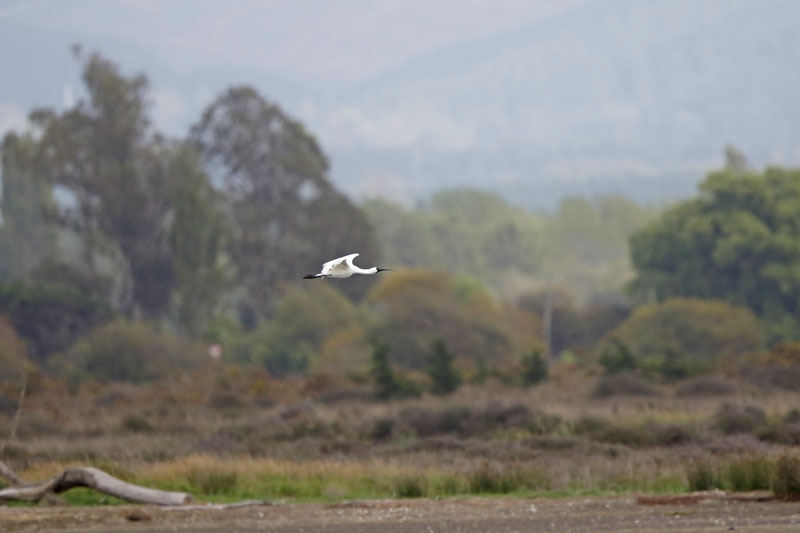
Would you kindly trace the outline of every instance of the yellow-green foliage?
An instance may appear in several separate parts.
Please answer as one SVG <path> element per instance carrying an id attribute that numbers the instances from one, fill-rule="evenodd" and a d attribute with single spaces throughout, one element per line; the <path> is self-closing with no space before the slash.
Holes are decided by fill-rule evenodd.
<path id="1" fill-rule="evenodd" d="M 325 349 L 327 356 L 334 360 L 341 360 L 343 346 L 352 348 L 365 355 L 366 345 L 360 313 L 353 303 L 328 282 L 316 282 L 290 288 L 278 302 L 273 319 L 240 340 L 234 350 L 239 361 L 258 363 L 277 376 L 304 371 L 310 364 L 320 371 L 331 364 L 323 361 L 312 363 Z M 340 371 L 350 369 L 346 365 Z"/>
<path id="2" fill-rule="evenodd" d="M 98 328 L 94 330 L 73 345 L 62 362 L 58 364 L 64 372 L 78 379 L 90 378 L 102 381 L 118 381 L 141 382 L 169 375 L 174 376 L 183 371 L 195 368 L 204 363 L 207 359 L 202 346 L 168 334 L 159 332 L 144 323 L 136 323 L 119 320 Z"/>
<path id="3" fill-rule="evenodd" d="M 740 358 L 759 349 L 761 342 L 760 323 L 749 310 L 723 302 L 680 298 L 674 298 L 658 304 L 645 305 L 637 309 L 627 320 L 611 333 L 610 337 L 621 340 L 635 355 L 641 358 L 671 354 L 680 358 L 687 358 L 697 365 L 708 366 L 720 361 Z"/>
<path id="4" fill-rule="evenodd" d="M 480 285 L 467 279 L 453 278 L 447 274 L 420 270 L 408 270 L 385 277 L 369 294 L 368 302 L 372 307 L 377 320 L 375 332 L 378 337 L 387 341 L 391 347 L 393 360 L 406 367 L 422 368 L 431 343 L 438 339 L 443 340 L 457 359 L 466 358 L 474 361 L 483 356 L 496 364 L 515 354 L 515 338 L 510 323 L 510 313 L 496 302 Z"/>

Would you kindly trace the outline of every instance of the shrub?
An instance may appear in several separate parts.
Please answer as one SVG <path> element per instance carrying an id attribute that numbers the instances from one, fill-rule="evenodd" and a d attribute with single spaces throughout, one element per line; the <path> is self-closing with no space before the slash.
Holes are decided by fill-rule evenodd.
<path id="1" fill-rule="evenodd" d="M 180 372 L 196 368 L 205 362 L 207 358 L 202 347 L 186 340 L 156 331 L 146 324 L 117 321 L 94 330 L 71 347 L 64 360 L 54 367 L 79 381 L 89 378 L 105 381 L 145 382 L 150 380 L 170 377 Z"/>
<path id="2" fill-rule="evenodd" d="M 629 446 L 644 446 L 650 443 L 652 435 L 647 428 L 641 427 L 618 425 L 609 425 L 609 426 L 593 435 L 592 438 L 597 441 L 612 444 L 619 444 Z"/>
<path id="3" fill-rule="evenodd" d="M 354 304 L 331 284 L 318 284 L 313 289 L 292 287 L 284 293 L 276 306 L 274 315 L 270 321 L 264 323 L 256 329 L 236 339 L 232 350 L 235 358 L 240 362 L 258 364 L 265 368 L 274 376 L 281 377 L 305 372 L 313 358 L 321 352 L 326 339 L 336 333 L 359 325 L 359 313 Z"/>
<path id="4" fill-rule="evenodd" d="M 636 369 L 636 361 L 634 356 L 630 350 L 624 342 L 616 338 L 612 338 L 603 350 L 598 360 L 599 364 L 603 367 L 606 375 L 609 375 L 625 371 L 632 371 Z"/>
<path id="5" fill-rule="evenodd" d="M 522 382 L 524 386 L 528 387 L 539 383 L 547 379 L 548 373 L 548 366 L 542 350 L 537 348 L 522 357 Z"/>
<path id="6" fill-rule="evenodd" d="M 375 396 L 381 400 L 388 400 L 394 398 L 418 396 L 421 392 L 419 387 L 413 382 L 397 374 L 394 370 L 389 359 L 388 344 L 378 341 L 373 344 L 373 350 L 371 361 L 370 374 L 375 387 Z"/>
<path id="7" fill-rule="evenodd" d="M 208 402 L 208 406 L 214 409 L 224 410 L 239 409 L 247 405 L 247 403 L 240 394 L 228 391 L 213 391 L 209 397 Z"/>
<path id="8" fill-rule="evenodd" d="M 153 426 L 147 419 L 142 416 L 134 414 L 129 414 L 123 418 L 120 424 L 120 428 L 123 432 L 146 433 L 153 431 Z"/>
<path id="9" fill-rule="evenodd" d="M 772 489 L 776 497 L 787 500 L 800 500 L 800 458 L 795 455 L 783 455 L 777 460 L 771 484 Z"/>
<path id="10" fill-rule="evenodd" d="M 773 365 L 765 366 L 748 369 L 747 376 L 747 380 L 754 385 L 767 390 L 781 389 L 791 391 L 796 391 L 800 385 L 800 365 L 793 366 L 789 367 Z"/>
<path id="11" fill-rule="evenodd" d="M 680 384 L 675 391 L 676 395 L 680 397 L 695 397 L 725 395 L 733 394 L 737 390 L 737 386 L 730 381 L 714 376 L 704 376 L 691 379 Z"/>
<path id="12" fill-rule="evenodd" d="M 517 488 L 518 481 L 514 473 L 491 464 L 487 461 L 484 461 L 476 468 L 469 472 L 467 477 L 468 483 L 468 488 L 470 493 L 484 493 L 505 494 L 511 492 Z"/>
<path id="13" fill-rule="evenodd" d="M 416 433 L 416 434 L 422 437 L 449 433 L 457 433 L 461 431 L 464 423 L 470 419 L 471 415 L 469 408 L 461 406 L 443 408 L 438 411 L 433 411 L 429 409 L 418 409 L 410 411 L 406 411 L 405 417 Z"/>
<path id="14" fill-rule="evenodd" d="M 21 378 L 22 374 L 30 371 L 35 368 L 26 355 L 26 345 L 5 317 L 0 316 L 0 382 L 8 381 L 21 382 Z"/>
<path id="15" fill-rule="evenodd" d="M 541 435 L 551 433 L 564 422 L 560 417 L 539 411 L 535 411 L 522 404 L 503 405 L 498 403 L 493 403 L 483 409 L 470 412 L 464 408 L 465 415 L 460 424 L 460 429 L 463 435 L 484 435 L 495 431 L 516 429 L 525 430 L 533 434 Z"/>
<path id="16" fill-rule="evenodd" d="M 383 278 L 375 285 L 367 300 L 377 318 L 372 329 L 373 334 L 387 340 L 392 347 L 394 361 L 402 368 L 419 370 L 427 367 L 431 344 L 440 338 L 455 355 L 473 363 L 481 357 L 487 358 L 495 365 L 509 362 L 506 355 L 514 352 L 515 340 L 510 313 L 474 281 L 422 270 L 407 270 Z"/>
<path id="17" fill-rule="evenodd" d="M 427 492 L 427 479 L 421 474 L 410 474 L 400 477 L 395 484 L 395 493 L 398 498 L 417 498 L 424 497 Z"/>
<path id="18" fill-rule="evenodd" d="M 599 380 L 592 391 L 592 397 L 603 398 L 617 396 L 657 396 L 659 393 L 652 383 L 637 375 L 628 372 L 625 372 L 603 377 Z"/>
<path id="19" fill-rule="evenodd" d="M 650 440 L 652 444 L 662 446 L 674 446 L 688 443 L 696 440 L 696 432 L 690 427 L 684 425 L 674 424 L 651 424 L 646 424 L 645 428 L 651 432 Z"/>
<path id="20" fill-rule="evenodd" d="M 728 463 L 725 470 L 725 474 L 728 487 L 734 491 L 751 491 L 769 489 L 770 483 L 771 464 L 767 459 L 760 457 L 750 457 L 748 458 L 741 458 Z"/>
<path id="21" fill-rule="evenodd" d="M 20 337 L 28 341 L 30 356 L 37 361 L 43 361 L 52 354 L 66 349 L 81 336 L 93 328 L 111 319 L 112 313 L 108 307 L 96 297 L 79 289 L 62 285 L 29 284 L 16 283 L 12 284 L 0 284 L 0 313 L 6 315 Z"/>
<path id="22" fill-rule="evenodd" d="M 376 341 L 373 346 L 370 374 L 375 385 L 377 399 L 387 400 L 398 394 L 401 388 L 393 370 L 388 355 L 388 344 Z"/>
<path id="23" fill-rule="evenodd" d="M 697 460 L 691 464 L 688 468 L 687 474 L 689 490 L 694 491 L 704 491 L 723 488 L 724 484 L 722 479 L 718 471 L 712 464 L 705 460 Z"/>
<path id="24" fill-rule="evenodd" d="M 572 431 L 577 435 L 588 435 L 597 434 L 612 426 L 612 423 L 606 419 L 589 415 L 587 416 L 583 416 L 576 421 L 573 425 Z"/>
<path id="25" fill-rule="evenodd" d="M 432 393 L 439 395 L 446 395 L 456 390 L 461 385 L 461 377 L 453 366 L 453 356 L 449 351 L 444 341 L 440 339 L 434 342 L 432 346 L 432 353 L 429 357 L 428 362 L 428 373 L 432 380 Z"/>
<path id="26" fill-rule="evenodd" d="M 683 360 L 692 362 L 692 366 L 685 369 L 695 373 L 705 368 L 713 367 L 717 362 L 740 358 L 758 350 L 761 345 L 761 325 L 751 311 L 720 301 L 674 298 L 658 304 L 645 305 L 639 308 L 611 334 L 624 343 L 636 357 L 655 356 L 667 360 L 670 354 L 681 354 L 672 364 L 679 363 Z M 683 373 L 679 367 L 673 368 L 666 368 L 672 376 L 678 377 L 674 372 Z"/>
<path id="27" fill-rule="evenodd" d="M 739 406 L 731 404 L 724 404 L 714 415 L 712 423 L 713 427 L 719 431 L 727 435 L 739 433 L 752 433 L 766 424 L 766 416 L 763 410 L 754 406 Z"/>
<path id="28" fill-rule="evenodd" d="M 390 438 L 393 434 L 394 422 L 391 418 L 379 418 L 372 423 L 367 436 L 372 440 L 377 442 L 384 441 Z"/>
<path id="29" fill-rule="evenodd" d="M 766 426 L 760 431 L 758 435 L 761 440 L 786 445 L 800 445 L 800 421 L 795 421 L 791 411 L 782 421 Z"/>

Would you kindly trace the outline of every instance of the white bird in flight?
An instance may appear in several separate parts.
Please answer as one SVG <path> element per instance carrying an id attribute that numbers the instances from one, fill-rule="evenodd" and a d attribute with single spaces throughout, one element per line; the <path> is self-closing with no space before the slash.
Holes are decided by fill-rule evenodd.
<path id="1" fill-rule="evenodd" d="M 393 269 L 375 267 L 364 269 L 353 264 L 354 258 L 360 255 L 357 253 L 353 253 L 324 263 L 319 274 L 312 274 L 304 276 L 304 279 L 321 279 L 326 277 L 341 278 L 347 278 L 355 274 L 374 274 L 384 271 L 393 271 Z"/>

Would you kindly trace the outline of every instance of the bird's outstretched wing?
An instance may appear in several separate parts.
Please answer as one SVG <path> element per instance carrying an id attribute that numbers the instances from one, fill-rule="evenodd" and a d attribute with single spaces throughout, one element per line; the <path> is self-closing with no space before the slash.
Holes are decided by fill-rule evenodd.
<path id="1" fill-rule="evenodd" d="M 359 255 L 358 253 L 354 253 L 327 262 L 323 264 L 320 274 L 324 276 L 328 276 L 337 269 L 337 267 L 343 266 L 347 263 L 352 264 L 353 259 Z"/>

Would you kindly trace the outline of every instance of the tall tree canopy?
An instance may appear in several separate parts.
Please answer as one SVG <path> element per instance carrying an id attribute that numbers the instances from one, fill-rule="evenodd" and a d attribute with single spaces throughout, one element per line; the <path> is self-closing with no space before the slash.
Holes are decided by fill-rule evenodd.
<path id="1" fill-rule="evenodd" d="M 253 324 L 270 315 L 280 280 L 293 279 L 318 268 L 321 260 L 353 252 L 377 262 L 377 248 L 371 227 L 362 212 L 332 186 L 327 177 L 328 161 L 315 140 L 300 124 L 249 87 L 233 87 L 210 104 L 191 131 L 191 142 L 203 157 L 215 186 L 223 190 L 227 199 L 233 227 L 229 250 L 243 287 L 242 308 Z M 363 294 L 366 286 L 356 280 L 348 286 Z"/>
<path id="2" fill-rule="evenodd" d="M 718 298 L 748 307 L 766 320 L 768 332 L 772 338 L 798 335 L 796 327 L 800 303 L 800 179 L 800 170 L 769 168 L 762 173 L 729 167 L 724 170 L 710 174 L 700 186 L 700 197 L 679 204 L 631 238 L 632 260 L 637 273 L 633 286 L 639 293 L 652 294 L 661 299 L 676 296 L 688 296 L 707 299 Z"/>
<path id="3" fill-rule="evenodd" d="M 84 58 L 78 55 L 84 62 L 83 78 L 88 96 L 74 107 L 59 114 L 51 110 L 36 110 L 30 117 L 43 132 L 39 145 L 40 159 L 52 182 L 64 188 L 71 195 L 71 201 L 65 204 L 61 219 L 63 225 L 77 233 L 85 247 L 86 266 L 94 274 L 100 270 L 99 258 L 107 258 L 114 262 L 121 275 L 116 301 L 117 307 L 128 313 L 148 317 L 158 317 L 169 303 L 173 274 L 165 218 L 168 211 L 165 148 L 150 128 L 145 97 L 148 81 L 142 74 L 128 78 L 122 75 L 114 64 L 96 53 Z"/>
<path id="4" fill-rule="evenodd" d="M 49 217 L 54 207 L 51 184 L 36 165 L 36 154 L 37 146 L 35 140 L 29 135 L 20 136 L 10 132 L 2 141 L 2 187 L 0 197 L 0 280 L 18 278 L 28 273 L 50 254 L 54 252 L 55 234 Z"/>

